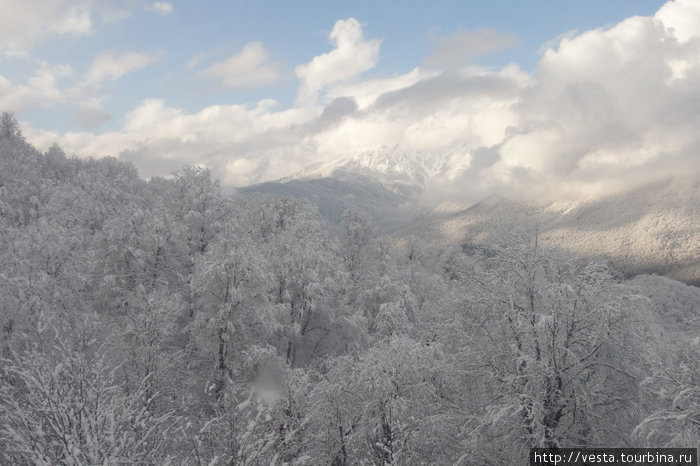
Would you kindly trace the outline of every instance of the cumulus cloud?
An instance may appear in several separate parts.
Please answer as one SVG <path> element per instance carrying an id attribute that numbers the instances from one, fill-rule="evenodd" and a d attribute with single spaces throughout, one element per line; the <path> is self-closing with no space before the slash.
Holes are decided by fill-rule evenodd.
<path id="1" fill-rule="evenodd" d="M 335 47 L 332 51 L 315 57 L 307 64 L 297 66 L 295 70 L 297 76 L 301 81 L 298 97 L 298 102 L 305 104 L 313 103 L 321 91 L 329 85 L 349 80 L 374 67 L 378 63 L 381 40 L 375 39 L 368 40 L 364 38 L 361 24 L 354 17 L 346 20 L 340 20 L 336 22 L 332 31 L 329 36 L 330 41 Z"/>
<path id="2" fill-rule="evenodd" d="M 700 4 L 694 0 L 677 0 L 674 2 L 669 2 L 662 6 L 655 16 L 659 20 L 668 28 L 670 33 L 680 42 L 686 42 L 694 37 L 696 38 L 700 36 L 700 30 L 697 28 L 700 23 Z"/>
<path id="3" fill-rule="evenodd" d="M 168 2 L 154 2 L 146 5 L 146 9 L 151 11 L 159 15 L 166 16 L 172 13 L 174 8 L 172 3 Z"/>
<path id="4" fill-rule="evenodd" d="M 251 88 L 264 86 L 278 81 L 281 77 L 279 65 L 268 61 L 269 54 L 261 42 L 250 42 L 237 54 L 225 60 L 215 63 L 198 73 L 199 77 L 218 80 L 224 88 Z M 188 66 L 194 66 L 202 58 L 199 56 L 194 58 Z"/>
<path id="5" fill-rule="evenodd" d="M 691 172 L 698 169 L 698 135 L 694 130 L 700 122 L 700 112 L 697 105 L 700 100 L 700 42 L 680 33 L 683 41 L 677 35 L 681 31 L 700 31 L 700 16 L 695 17 L 694 28 L 688 28 L 688 4 L 684 1 L 665 4 L 656 17 L 632 17 L 610 28 L 585 32 L 569 39 L 563 39 L 557 49 L 549 49 L 539 62 L 536 74 L 536 85 L 522 92 L 517 107 L 520 122 L 511 135 L 504 140 L 499 150 L 500 159 L 490 173 L 495 183 L 518 186 L 538 196 L 565 196 L 578 197 L 625 188 L 631 182 L 647 181 L 651 177 Z"/>
<path id="6" fill-rule="evenodd" d="M 35 42 L 46 35 L 55 34 L 74 35 L 78 36 L 92 34 L 93 26 L 90 13 L 90 2 L 86 1 L 51 0 L 4 0 L 2 7 L 2 13 L 0 17 L 0 51 L 13 55 L 24 55 Z"/>
<path id="7" fill-rule="evenodd" d="M 503 33 L 487 28 L 470 31 L 466 30 L 460 30 L 451 36 L 442 39 L 436 48 L 425 60 L 424 67 L 438 69 L 455 69 L 470 63 L 476 58 L 493 53 L 518 44 L 519 40 L 515 35 Z"/>

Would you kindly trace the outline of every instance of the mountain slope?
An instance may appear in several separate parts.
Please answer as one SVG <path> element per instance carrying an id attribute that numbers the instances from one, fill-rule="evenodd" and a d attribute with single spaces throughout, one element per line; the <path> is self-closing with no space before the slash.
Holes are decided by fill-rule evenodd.
<path id="1" fill-rule="evenodd" d="M 658 273 L 690 283 L 700 284 L 700 178 L 675 178 L 656 183 L 624 194 L 613 196 L 582 205 L 568 213 L 555 219 L 547 228 L 546 241 L 582 256 L 610 258 L 626 271 L 632 273 Z"/>
<path id="2" fill-rule="evenodd" d="M 496 241 L 517 231 L 537 228 L 543 243 L 586 259 L 607 258 L 626 274 L 657 273 L 689 283 L 700 284 L 700 177 L 691 177 L 667 179 L 621 194 L 592 201 L 569 205 L 555 204 L 542 208 L 537 208 L 512 200 L 497 196 L 492 196 L 473 205 L 445 204 L 439 206 L 410 227 L 402 231 L 400 235 L 418 235 L 435 244 L 466 243 L 478 245 Z"/>

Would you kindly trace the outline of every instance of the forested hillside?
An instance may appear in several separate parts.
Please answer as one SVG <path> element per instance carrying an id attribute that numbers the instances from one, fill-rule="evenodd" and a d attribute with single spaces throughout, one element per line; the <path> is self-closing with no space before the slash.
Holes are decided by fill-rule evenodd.
<path id="1" fill-rule="evenodd" d="M 398 242 L 382 237 L 363 212 L 345 211 L 340 230 L 330 228 L 310 202 L 258 194 L 225 195 L 209 171 L 187 167 L 168 179 L 141 180 L 133 166 L 111 158 L 80 160 L 67 157 L 57 145 L 42 154 L 24 140 L 15 121 L 5 113 L 0 126 L 0 460 L 4 464 L 481 464 L 523 464 L 532 446 L 700 446 L 700 290 L 663 278 L 644 275 L 628 282 L 603 262 L 582 264 L 542 247 L 536 232 L 524 229 L 485 247 L 435 247 L 411 238 Z"/>

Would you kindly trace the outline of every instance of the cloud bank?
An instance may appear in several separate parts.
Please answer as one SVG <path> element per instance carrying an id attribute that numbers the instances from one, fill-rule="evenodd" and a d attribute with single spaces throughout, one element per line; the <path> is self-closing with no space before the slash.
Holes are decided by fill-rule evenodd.
<path id="1" fill-rule="evenodd" d="M 134 162 L 145 176 L 163 175 L 186 164 L 210 166 L 226 184 L 245 185 L 286 176 L 311 164 L 330 161 L 362 150 L 385 146 L 408 150 L 448 152 L 454 164 L 429 190 L 435 199 L 511 191 L 537 198 L 579 198 L 612 192 L 655 177 L 700 172 L 700 4 L 692 0 L 677 0 L 666 3 L 654 16 L 629 18 L 611 27 L 570 34 L 547 46 L 533 74 L 526 73 L 514 63 L 498 70 L 469 65 L 471 58 L 516 44 L 513 37 L 486 30 L 463 31 L 444 39 L 422 65 L 402 75 L 363 79 L 363 74 L 379 63 L 380 38 L 366 38 L 361 24 L 353 18 L 338 21 L 329 36 L 332 49 L 295 68 L 299 83 L 296 105 L 283 109 L 272 99 L 241 105 L 214 105 L 191 113 L 161 99 L 147 99 L 125 116 L 121 129 L 111 132 L 54 133 L 28 127 L 24 132 L 34 143 L 47 147 L 55 140 L 69 152 L 84 155 L 112 154 Z M 262 43 L 251 43 L 237 54 L 200 72 L 228 87 L 251 85 L 278 77 Z M 24 89 L 0 79 L 0 102 L 36 92 L 50 97 L 55 90 L 55 70 Z M 99 102 L 87 101 L 85 112 L 98 110 Z M 103 72 L 103 79 L 119 74 Z"/>

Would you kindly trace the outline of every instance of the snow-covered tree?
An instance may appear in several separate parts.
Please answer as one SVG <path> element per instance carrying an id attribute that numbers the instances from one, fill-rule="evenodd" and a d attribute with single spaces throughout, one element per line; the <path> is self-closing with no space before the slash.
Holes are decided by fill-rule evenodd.
<path id="1" fill-rule="evenodd" d="M 124 315 L 117 318 L 106 316 L 105 320 L 112 322 L 110 340 L 112 349 L 111 362 L 121 369 L 116 373 L 121 378 L 120 383 L 124 389 L 130 392 L 142 390 L 147 401 L 145 405 L 150 412 L 155 413 L 166 411 L 178 406 L 178 401 L 187 395 L 178 389 L 182 387 L 184 358 L 181 349 L 176 341 L 178 319 L 182 313 L 182 303 L 179 295 L 171 293 L 164 287 L 148 291 L 140 285 L 131 296 L 131 304 Z"/>
<path id="2" fill-rule="evenodd" d="M 339 326 L 349 322 L 340 298 L 346 285 L 346 275 L 335 242 L 316 211 L 307 203 L 290 199 L 281 199 L 273 202 L 267 201 L 260 206 L 259 216 L 265 223 L 261 225 L 265 251 L 268 256 L 271 278 L 268 288 L 269 301 L 276 311 L 278 324 L 277 345 L 284 354 L 288 364 L 293 367 L 310 360 L 326 346 Z M 333 344 L 337 347 L 343 342 L 336 340 Z"/>
<path id="3" fill-rule="evenodd" d="M 673 363 L 664 367 L 656 368 L 654 372 L 642 381 L 641 388 L 645 395 L 650 398 L 650 404 L 654 406 L 653 411 L 634 428 L 633 437 L 640 445 L 654 445 L 683 448 L 700 447 L 700 337 L 689 339 L 680 337 L 678 346 L 674 353 Z"/>
<path id="4" fill-rule="evenodd" d="M 471 368 L 486 374 L 483 396 L 487 406 L 480 417 L 473 417 L 469 442 L 495 462 L 522 455 L 530 447 L 609 444 L 613 438 L 620 443 L 628 441 L 624 433 L 632 421 L 628 410 L 637 400 L 634 344 L 635 324 L 631 311 L 642 302 L 635 294 L 616 283 L 605 265 L 596 263 L 580 266 L 558 258 L 539 247 L 536 239 L 531 245 L 494 248 L 479 261 L 467 280 L 471 288 L 471 306 L 462 311 L 463 340 Z M 501 448 L 483 449 L 490 444 Z"/>
<path id="5" fill-rule="evenodd" d="M 166 462 L 170 455 L 170 446 L 176 439 L 172 434 L 176 419 L 172 413 L 153 415 L 146 407 L 150 398 L 155 395 L 142 384 L 135 390 L 128 393 L 120 385 L 116 376 L 117 368 L 111 367 L 106 360 L 106 352 L 100 348 L 100 336 L 94 327 L 85 322 L 69 331 L 66 326 L 47 318 L 41 322 L 37 332 L 40 338 L 30 350 L 14 354 L 3 362 L 2 373 L 3 383 L 0 387 L 0 450 L 6 464 L 64 464 L 68 465 L 130 463 L 152 464 Z"/>
<path id="6" fill-rule="evenodd" d="M 22 133 L 19 124 L 13 114 L 9 112 L 3 112 L 0 116 L 0 139 L 17 139 L 22 138 Z"/>
<path id="7" fill-rule="evenodd" d="M 193 322 L 190 326 L 194 347 L 212 366 L 211 391 L 219 401 L 224 396 L 227 383 L 234 376 L 236 359 L 250 342 L 263 342 L 274 329 L 274 321 L 270 316 L 270 308 L 266 302 L 265 289 L 267 275 L 264 257 L 241 229 L 236 229 L 236 222 L 229 222 L 224 227 L 221 235 L 209 243 L 206 251 L 197 260 L 191 286 L 196 304 Z"/>
<path id="8" fill-rule="evenodd" d="M 343 258 L 352 283 L 356 285 L 363 281 L 372 280 L 376 275 L 376 263 L 380 251 L 377 242 L 377 233 L 376 229 L 367 215 L 359 211 L 349 210 L 343 214 L 341 245 Z"/>
<path id="9" fill-rule="evenodd" d="M 406 337 L 393 337 L 356 356 L 347 355 L 328 360 L 326 364 L 328 372 L 323 381 L 316 384 L 311 395 L 313 410 L 310 414 L 305 440 L 308 453 L 324 464 L 398 464 L 449 463 L 456 453 L 457 426 L 464 421 L 452 412 L 456 387 L 450 385 L 450 361 L 437 345 L 429 346 Z"/>

